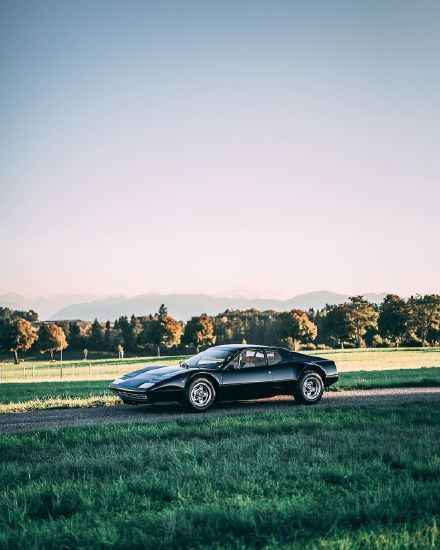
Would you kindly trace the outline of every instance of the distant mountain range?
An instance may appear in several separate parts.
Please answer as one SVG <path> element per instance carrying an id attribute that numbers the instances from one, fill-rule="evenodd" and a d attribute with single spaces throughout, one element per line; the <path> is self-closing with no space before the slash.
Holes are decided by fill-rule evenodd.
<path id="1" fill-rule="evenodd" d="M 85 321 L 115 319 L 123 315 L 129 316 L 133 314 L 139 316 L 157 312 L 162 302 L 166 305 L 170 315 L 180 320 L 187 320 L 192 316 L 204 313 L 215 315 L 227 309 L 250 309 L 284 311 L 296 308 L 306 310 L 310 308 L 318 309 L 323 307 L 327 304 L 338 304 L 347 301 L 348 295 L 340 294 L 329 291 L 317 291 L 298 295 L 286 300 L 236 297 L 223 297 L 201 294 L 143 294 L 129 298 L 122 296 L 116 296 L 99 299 L 90 296 L 76 295 L 62 295 L 44 298 L 28 299 L 13 293 L 0 296 L 0 306 L 9 307 L 15 309 L 34 309 L 42 320 L 49 319 L 55 320 L 80 319 Z M 380 294 L 368 293 L 363 296 L 371 302 L 380 303 L 386 294 Z"/>
<path id="2" fill-rule="evenodd" d="M 49 319 L 58 311 L 63 308 L 74 304 L 85 303 L 96 299 L 96 296 L 90 295 L 72 295 L 68 294 L 43 297 L 32 297 L 22 296 L 13 292 L 8 293 L 0 296 L 0 306 L 18 310 L 27 310 L 32 309 L 38 313 L 40 319 L 44 320 Z"/>

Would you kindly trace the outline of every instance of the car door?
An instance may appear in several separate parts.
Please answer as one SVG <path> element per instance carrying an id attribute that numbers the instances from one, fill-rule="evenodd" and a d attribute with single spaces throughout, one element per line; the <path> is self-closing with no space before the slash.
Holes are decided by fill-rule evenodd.
<path id="1" fill-rule="evenodd" d="M 267 396 L 272 394 L 272 374 L 267 364 L 266 356 L 264 350 L 256 349 L 245 349 L 240 352 L 225 368 L 222 373 L 222 395 L 223 399 L 244 399 L 262 397 Z"/>
<path id="2" fill-rule="evenodd" d="M 286 394 L 291 395 L 293 386 L 293 375 L 292 362 L 286 361 L 278 350 L 274 348 L 268 348 L 266 351 L 266 356 L 269 368 L 272 373 L 273 392 L 277 395 L 282 395 Z"/>

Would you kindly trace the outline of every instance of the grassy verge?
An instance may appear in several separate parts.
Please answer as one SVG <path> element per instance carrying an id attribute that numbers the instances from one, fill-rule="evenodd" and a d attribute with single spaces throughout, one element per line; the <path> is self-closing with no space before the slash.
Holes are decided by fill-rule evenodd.
<path id="1" fill-rule="evenodd" d="M 440 366 L 440 348 L 391 348 L 387 349 L 381 348 L 370 348 L 368 349 L 336 350 L 329 350 L 317 351 L 316 355 L 328 358 L 336 362 L 339 372 L 366 370 L 387 370 L 396 369 L 400 370 L 410 368 L 429 367 Z"/>
<path id="2" fill-rule="evenodd" d="M 440 445 L 440 403 L 414 403 L 410 408 L 406 405 L 375 408 L 355 408 L 342 411 L 303 408 L 275 413 L 248 414 L 237 417 L 198 417 L 156 424 L 125 424 L 41 431 L 34 434 L 0 435 L 0 485 L 0 548 L 6 548 L 217 548 L 302 548 L 306 547 L 335 548 L 432 548 L 440 545 Z"/>
<path id="3" fill-rule="evenodd" d="M 339 382 L 330 388 L 332 390 L 365 390 L 383 388 L 427 387 L 433 387 L 440 386 L 440 367 L 433 367 L 429 368 L 424 367 L 416 369 L 388 370 L 384 371 L 365 371 L 341 372 Z"/>
<path id="4" fill-rule="evenodd" d="M 32 399 L 27 401 L 14 403 L 0 404 L 0 414 L 27 412 L 38 410 L 69 408 L 88 408 L 100 406 L 113 406 L 122 403 L 116 396 L 110 395 L 106 395 L 104 396 L 95 396 L 70 398 L 56 397 L 49 397 L 42 399 Z"/>
<path id="5" fill-rule="evenodd" d="M 106 379 L 112 377 L 114 378 L 118 376 L 146 366 L 167 365 L 174 365 L 188 356 L 182 355 L 178 356 L 156 357 L 145 357 L 131 358 L 122 360 L 114 359 L 102 359 L 90 361 L 63 361 L 62 365 L 58 360 L 51 363 L 47 361 L 35 361 L 23 362 L 17 365 L 12 363 L 0 364 L 0 381 L 18 382 L 47 381 Z"/>
<path id="6" fill-rule="evenodd" d="M 72 381 L 68 382 L 42 382 L 25 384 L 19 383 L 4 383 L 0 385 L 0 413 L 17 412 L 53 408 L 67 408 L 90 407 L 102 405 L 113 405 L 120 402 L 117 398 L 111 395 L 107 388 L 109 381 Z M 427 387 L 440 386 L 440 367 L 383 371 L 341 373 L 339 382 L 330 389 L 334 391 L 349 390 L 363 390 L 381 388 L 416 387 Z"/>

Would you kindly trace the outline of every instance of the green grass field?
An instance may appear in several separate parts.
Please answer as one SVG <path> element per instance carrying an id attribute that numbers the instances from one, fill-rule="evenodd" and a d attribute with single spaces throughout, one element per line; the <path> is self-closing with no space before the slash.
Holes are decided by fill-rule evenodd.
<path id="1" fill-rule="evenodd" d="M 25 411 L 52 408 L 65 408 L 88 407 L 102 405 L 112 405 L 120 402 L 117 398 L 110 394 L 107 387 L 110 380 L 92 380 L 88 381 L 40 382 L 26 384 L 20 383 L 4 383 L 0 385 L 0 413 Z M 356 389 L 363 390 L 381 388 L 412 387 L 425 387 L 440 386 L 440 367 L 382 371 L 341 372 L 339 382 L 331 387 L 332 391 Z"/>
<path id="2" fill-rule="evenodd" d="M 378 370 L 404 369 L 409 368 L 440 366 L 440 348 L 369 348 L 367 349 L 337 350 L 329 350 L 313 352 L 314 354 L 331 359 L 336 362 L 339 371 Z"/>
<path id="3" fill-rule="evenodd" d="M 28 361 L 15 365 L 11 361 L 0 363 L 0 382 L 23 382 L 59 380 L 103 380 L 121 375 L 143 367 L 147 365 L 163 364 L 170 365 L 178 364 L 179 361 L 187 357 L 185 354 L 178 356 L 156 357 L 145 357 L 131 358 L 122 360 L 114 359 L 99 359 L 87 361 L 63 361 L 62 367 L 60 361 L 56 361 L 52 363 L 45 361 Z"/>
<path id="4" fill-rule="evenodd" d="M 7 382 L 25 382 L 43 380 L 49 381 L 62 379 L 67 380 L 106 380 L 134 370 L 148 364 L 176 364 L 187 356 L 179 356 L 155 357 L 143 357 L 120 360 L 116 359 L 99 359 L 87 361 L 64 361 L 62 373 L 59 361 L 52 363 L 45 361 L 27 361 L 15 366 L 11 361 L 0 363 L 0 381 Z M 334 360 L 340 372 L 363 370 L 385 370 L 440 366 L 440 348 L 422 348 L 376 349 L 334 350 L 327 350 L 307 353 L 314 354 Z"/>
<path id="5" fill-rule="evenodd" d="M 156 424 L 126 424 L 39 431 L 35 434 L 0 435 L 0 547 L 5 549 L 114 548 L 346 548 L 436 548 L 440 543 L 440 402 L 337 410 L 306 408 L 228 417 L 193 417 Z"/>

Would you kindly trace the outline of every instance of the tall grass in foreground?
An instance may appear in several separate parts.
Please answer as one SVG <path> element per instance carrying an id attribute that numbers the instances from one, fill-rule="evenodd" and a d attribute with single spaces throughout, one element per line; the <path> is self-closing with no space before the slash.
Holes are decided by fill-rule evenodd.
<path id="1" fill-rule="evenodd" d="M 0 548 L 22 548 L 263 548 L 335 547 L 340 548 L 432 548 L 440 544 L 440 436 L 440 402 L 410 405 L 334 410 L 298 408 L 278 413 L 262 413 L 228 417 L 191 416 L 187 419 L 157 424 L 114 425 L 74 428 L 0 437 Z"/>

